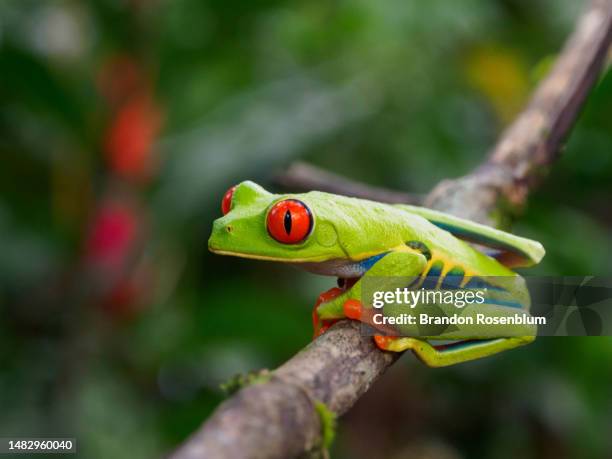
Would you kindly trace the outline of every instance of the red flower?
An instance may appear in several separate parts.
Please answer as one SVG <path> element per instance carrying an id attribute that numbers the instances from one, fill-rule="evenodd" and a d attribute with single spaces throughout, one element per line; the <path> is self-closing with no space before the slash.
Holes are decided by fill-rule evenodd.
<path id="1" fill-rule="evenodd" d="M 106 152 L 112 171 L 125 178 L 136 180 L 145 178 L 151 174 L 151 162 L 150 155 L 160 124 L 160 116 L 157 108 L 148 96 L 139 96 L 133 98 L 120 107 L 110 127 L 106 141 Z"/>
<path id="2" fill-rule="evenodd" d="M 132 251 L 136 240 L 139 220 L 133 209 L 124 203 L 116 202 L 106 202 L 99 210 L 94 219 L 87 242 L 87 257 L 94 265 L 114 271 L 121 268 Z"/>

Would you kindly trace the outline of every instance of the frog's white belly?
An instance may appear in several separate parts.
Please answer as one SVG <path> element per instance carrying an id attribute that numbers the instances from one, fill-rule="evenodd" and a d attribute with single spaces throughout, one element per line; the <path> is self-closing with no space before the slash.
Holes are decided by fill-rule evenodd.
<path id="1" fill-rule="evenodd" d="M 355 261 L 342 259 L 335 259 L 322 262 L 308 262 L 294 263 L 294 265 L 313 273 L 322 275 L 339 277 L 340 278 L 352 278 L 361 277 L 367 270 L 363 263 Z"/>

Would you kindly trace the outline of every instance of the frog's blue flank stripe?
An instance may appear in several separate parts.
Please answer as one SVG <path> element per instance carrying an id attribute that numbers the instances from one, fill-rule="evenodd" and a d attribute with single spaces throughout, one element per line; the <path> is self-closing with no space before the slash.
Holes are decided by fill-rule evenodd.
<path id="1" fill-rule="evenodd" d="M 441 289 L 446 290 L 455 289 L 459 289 L 464 278 L 465 274 L 464 270 L 459 267 L 454 267 L 450 269 L 445 278 L 443 278 L 441 285 Z"/>
<path id="2" fill-rule="evenodd" d="M 490 339 L 474 340 L 469 340 L 461 341 L 453 343 L 436 346 L 435 345 L 436 349 L 443 351 L 455 351 L 480 345 L 486 344 L 492 341 L 498 340 L 500 338 L 488 338 Z"/>
<path id="3" fill-rule="evenodd" d="M 507 301 L 498 299 L 490 298 L 486 298 L 485 303 L 483 304 L 487 304 L 500 306 L 504 306 L 512 308 L 522 309 L 523 305 L 521 303 L 512 301 Z"/>
<path id="4" fill-rule="evenodd" d="M 444 277 L 440 287 L 443 290 L 450 290 L 459 289 L 462 281 L 463 281 L 463 276 L 449 274 L 445 277 Z"/>
<path id="5" fill-rule="evenodd" d="M 466 284 L 464 288 L 469 289 L 481 290 L 484 289 L 494 290 L 506 292 L 507 290 L 501 287 L 491 283 L 480 277 L 471 277 L 467 284 Z"/>
<path id="6" fill-rule="evenodd" d="M 360 263 L 361 268 L 365 271 L 369 270 L 372 266 L 386 255 L 388 254 L 388 252 L 384 252 L 384 253 L 373 256 L 363 260 Z"/>
<path id="7" fill-rule="evenodd" d="M 440 261 L 438 261 L 431 265 L 431 266 L 420 288 L 427 289 L 435 289 L 442 272 L 444 264 Z"/>
<path id="8" fill-rule="evenodd" d="M 446 276 L 441 276 L 444 266 L 443 262 L 438 261 L 431 266 L 424 279 L 420 288 L 434 290 L 441 278 L 440 287 L 443 290 L 459 289 L 464 277 L 464 271 L 460 268 L 456 267 L 450 270 Z M 464 287 L 467 290 L 473 289 L 478 290 L 486 289 L 495 291 L 508 292 L 504 288 L 497 286 L 487 281 L 480 277 L 472 277 Z M 384 252 L 384 253 L 373 256 L 363 260 L 359 263 L 361 268 L 364 272 L 368 270 L 377 262 L 390 252 Z M 516 302 L 487 297 L 485 303 L 493 305 L 503 306 L 521 309 L 522 305 Z M 420 281 L 419 277 L 415 277 L 406 288 L 412 288 Z"/>

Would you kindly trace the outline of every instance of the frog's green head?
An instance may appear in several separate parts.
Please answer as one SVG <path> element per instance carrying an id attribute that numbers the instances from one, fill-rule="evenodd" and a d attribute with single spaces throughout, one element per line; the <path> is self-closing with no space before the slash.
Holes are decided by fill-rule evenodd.
<path id="1" fill-rule="evenodd" d="M 341 259 L 359 260 L 385 250 L 391 239 L 383 224 L 380 229 L 364 226 L 363 222 L 371 222 L 375 219 L 363 215 L 364 209 L 359 212 L 355 212 L 355 206 L 369 209 L 373 206 L 363 206 L 364 201 L 318 192 L 280 195 L 270 193 L 253 182 L 245 181 L 228 191 L 223 201 L 223 216 L 214 221 L 212 233 L 208 243 L 210 250 L 216 253 L 251 258 L 295 263 L 318 262 Z"/>

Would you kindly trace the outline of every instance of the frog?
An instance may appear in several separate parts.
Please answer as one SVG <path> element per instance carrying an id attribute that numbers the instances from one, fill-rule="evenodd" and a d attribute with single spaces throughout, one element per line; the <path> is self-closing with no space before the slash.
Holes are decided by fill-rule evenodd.
<path id="1" fill-rule="evenodd" d="M 312 315 L 315 338 L 325 333 L 339 320 L 355 320 L 374 329 L 373 341 L 381 351 L 394 352 L 412 351 L 422 362 L 431 367 L 443 367 L 482 358 L 531 343 L 537 335 L 537 326 L 529 323 L 508 326 L 508 333 L 492 334 L 490 326 L 473 324 L 434 329 L 426 327 L 424 333 L 415 333 L 414 327 L 375 323 L 376 307 L 362 295 L 366 284 L 374 279 L 388 279 L 385 288 L 391 291 L 412 278 L 411 289 L 433 281 L 433 288 L 441 289 L 446 280 L 454 279 L 456 289 L 474 282 L 491 293 L 483 303 L 473 303 L 461 309 L 462 313 L 506 317 L 519 311 L 529 315 L 530 299 L 525 280 L 515 269 L 530 267 L 540 262 L 546 252 L 542 244 L 492 227 L 428 208 L 405 204 L 390 204 L 318 191 L 302 193 L 274 194 L 252 181 L 244 181 L 226 191 L 221 204 L 222 216 L 214 220 L 207 248 L 215 254 L 284 263 L 320 275 L 337 277 L 337 285 L 318 296 Z"/>

